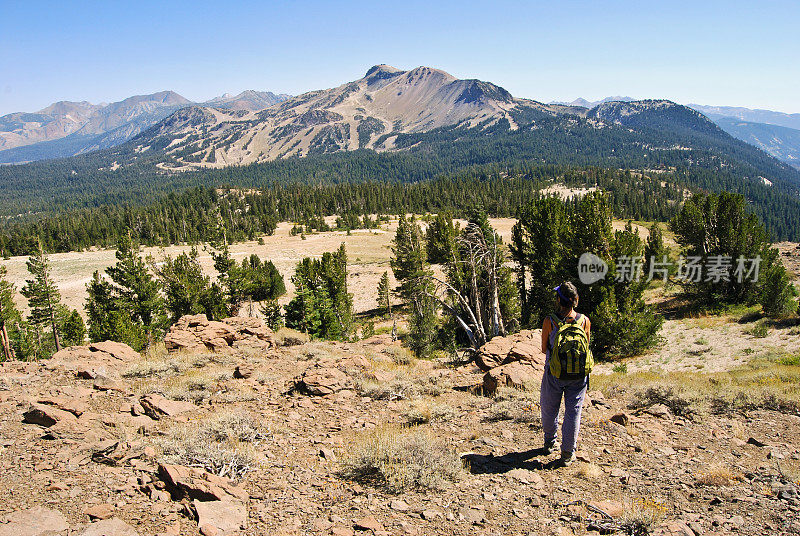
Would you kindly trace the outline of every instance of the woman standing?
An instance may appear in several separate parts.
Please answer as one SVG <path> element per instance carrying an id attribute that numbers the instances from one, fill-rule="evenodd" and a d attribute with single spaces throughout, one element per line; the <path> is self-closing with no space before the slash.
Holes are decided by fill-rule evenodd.
<path id="1" fill-rule="evenodd" d="M 576 312 L 579 296 L 574 284 L 568 281 L 555 288 L 556 296 L 556 312 L 545 318 L 542 328 L 542 352 L 546 354 L 546 359 L 542 381 L 540 400 L 542 426 L 544 434 L 544 450 L 549 454 L 555 450 L 559 412 L 562 398 L 564 399 L 565 412 L 562 427 L 562 438 L 560 463 L 566 467 L 574 461 L 582 407 L 588 386 L 588 379 L 593 363 L 591 352 L 588 345 L 591 326 L 589 318 Z"/>

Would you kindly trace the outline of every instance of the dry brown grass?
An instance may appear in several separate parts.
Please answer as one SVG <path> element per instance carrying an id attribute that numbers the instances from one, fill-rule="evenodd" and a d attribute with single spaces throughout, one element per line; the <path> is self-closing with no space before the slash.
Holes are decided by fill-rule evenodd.
<path id="1" fill-rule="evenodd" d="M 509 387 L 500 387 L 494 396 L 493 403 L 489 408 L 484 420 L 491 422 L 510 420 L 516 422 L 531 423 L 540 422 L 540 411 L 538 403 L 538 393 L 529 390 L 525 391 Z"/>
<path id="2" fill-rule="evenodd" d="M 270 439 L 272 431 L 252 415 L 241 410 L 231 413 L 222 413 L 168 429 L 164 436 L 157 438 L 154 442 L 161 454 L 161 458 L 164 462 L 196 467 L 200 467 L 216 475 L 238 479 L 259 466 L 263 461 L 260 445 Z"/>
<path id="3" fill-rule="evenodd" d="M 729 371 L 709 373 L 687 372 L 642 372 L 608 375 L 597 374 L 592 377 L 592 385 L 610 396 L 627 395 L 631 397 L 635 406 L 643 406 L 652 403 L 664 403 L 679 413 L 695 415 L 710 412 L 721 414 L 741 413 L 758 409 L 765 409 L 800 415 L 800 366 L 794 354 L 778 350 L 765 352 L 749 361 L 747 365 Z"/>
<path id="4" fill-rule="evenodd" d="M 621 533 L 631 536 L 647 536 L 651 533 L 651 528 L 665 519 L 670 510 L 667 503 L 658 498 L 652 498 L 634 497 L 623 500 L 623 514 L 619 525 Z"/>
<path id="5" fill-rule="evenodd" d="M 579 462 L 572 471 L 574 475 L 585 480 L 597 480 L 603 477 L 604 473 L 601 467 L 596 464 Z"/>
<path id="6" fill-rule="evenodd" d="M 429 431 L 418 427 L 407 429 L 386 426 L 374 429 L 355 438 L 353 442 L 343 450 L 341 476 L 348 479 L 383 487 L 394 492 L 418 488 L 440 489 L 461 477 L 464 466 L 457 454 Z"/>
<path id="7" fill-rule="evenodd" d="M 457 412 L 450 406 L 446 404 L 433 403 L 426 401 L 418 401 L 413 403 L 403 410 L 402 415 L 407 424 L 412 425 L 419 425 L 434 422 L 444 422 L 452 420 L 457 416 Z"/>
<path id="8" fill-rule="evenodd" d="M 696 483 L 698 486 L 717 487 L 723 487 L 731 485 L 744 480 L 744 476 L 739 472 L 730 468 L 720 465 L 713 465 L 697 474 Z"/>

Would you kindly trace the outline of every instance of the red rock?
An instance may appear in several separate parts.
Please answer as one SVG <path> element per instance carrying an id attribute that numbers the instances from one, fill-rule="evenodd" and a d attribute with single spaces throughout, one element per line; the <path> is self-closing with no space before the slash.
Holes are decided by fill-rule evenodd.
<path id="1" fill-rule="evenodd" d="M 239 379 L 247 379 L 251 377 L 254 371 L 252 365 L 246 364 L 237 365 L 233 373 L 233 377 Z"/>
<path id="2" fill-rule="evenodd" d="M 134 528 L 118 518 L 112 518 L 89 524 L 87 527 L 77 534 L 77 536 L 139 536 Z"/>
<path id="3" fill-rule="evenodd" d="M 211 474 L 201 469 L 169 464 L 161 464 L 158 469 L 158 476 L 164 483 L 174 498 L 188 497 L 202 501 L 211 501 L 237 499 L 245 503 L 250 497 L 243 488 L 234 485 L 229 479 Z"/>
<path id="4" fill-rule="evenodd" d="M 299 383 L 300 389 L 305 392 L 312 395 L 323 396 L 334 393 L 346 388 L 349 384 L 349 378 L 347 374 L 336 368 L 325 368 L 313 367 L 303 374 Z"/>
<path id="5" fill-rule="evenodd" d="M 655 527 L 652 532 L 652 536 L 695 536 L 695 533 L 684 523 L 680 521 L 674 520 L 665 522 Z"/>
<path id="6" fill-rule="evenodd" d="M 538 369 L 532 365 L 526 362 L 513 362 L 494 368 L 486 373 L 483 381 L 484 393 L 490 395 L 495 393 L 500 386 L 505 386 L 523 389 L 536 386 L 541 382 L 542 373 L 542 369 Z"/>
<path id="7" fill-rule="evenodd" d="M 194 500 L 193 504 L 197 515 L 199 528 L 213 527 L 223 534 L 229 534 L 240 530 L 246 528 L 247 520 L 247 509 L 243 503 L 239 501 L 230 500 L 218 501 L 208 501 L 206 502 Z"/>
<path id="8" fill-rule="evenodd" d="M 355 528 L 359 530 L 370 530 L 374 532 L 384 531 L 383 525 L 377 521 L 374 517 L 369 516 L 356 521 Z"/>
<path id="9" fill-rule="evenodd" d="M 55 407 L 41 404 L 31 404 L 29 408 L 23 415 L 23 423 L 36 424 L 46 427 L 50 427 L 59 422 L 76 423 L 77 419 L 72 413 L 59 409 Z"/>
<path id="10" fill-rule="evenodd" d="M 54 406 L 60 410 L 67 411 L 78 417 L 88 409 L 86 402 L 80 399 L 61 396 L 56 396 L 54 397 L 45 397 L 38 400 L 39 404 L 49 405 Z"/>
<path id="11" fill-rule="evenodd" d="M 624 413 L 620 413 L 613 415 L 610 419 L 611 422 L 614 422 L 623 426 L 627 426 L 629 424 L 630 420 L 629 416 Z"/>
<path id="12" fill-rule="evenodd" d="M 118 372 L 128 367 L 130 363 L 140 360 L 142 356 L 126 344 L 110 341 L 105 341 L 83 346 L 74 346 L 63 349 L 53 355 L 46 365 L 49 370 L 63 369 L 71 371 L 80 377 L 88 379 L 94 379 L 100 371 L 107 375 L 113 372 Z"/>
<path id="13" fill-rule="evenodd" d="M 202 352 L 211 350 L 220 352 L 227 351 L 233 348 L 250 347 L 266 350 L 276 346 L 272 332 L 264 323 L 262 319 L 246 317 L 232 317 L 217 321 L 209 321 L 205 315 L 186 315 L 173 325 L 164 340 L 167 350 L 171 352 L 177 351 Z"/>
<path id="14" fill-rule="evenodd" d="M 528 361 L 536 365 L 543 365 L 545 356 L 541 352 L 541 330 L 523 330 L 518 333 L 503 337 L 494 337 L 478 350 L 475 361 L 476 365 L 485 372 L 501 365 L 517 361 Z"/>
<path id="15" fill-rule="evenodd" d="M 140 402 L 146 415 L 153 419 L 157 420 L 165 416 L 170 417 L 175 416 L 197 408 L 193 403 L 186 401 L 178 401 L 170 400 L 158 394 L 150 394 L 141 397 Z"/>
<path id="16" fill-rule="evenodd" d="M 0 536 L 43 536 L 69 530 L 69 525 L 65 517 L 58 511 L 38 506 L 28 509 L 15 511 L 5 516 L 5 523 L 0 523 Z"/>
<path id="17" fill-rule="evenodd" d="M 108 503 L 101 503 L 96 505 L 88 506 L 84 508 L 83 513 L 93 520 L 96 519 L 101 520 L 110 519 L 113 515 L 114 509 L 112 505 Z"/>
<path id="18" fill-rule="evenodd" d="M 622 502 L 610 500 L 597 500 L 587 503 L 591 506 L 599 509 L 614 518 L 621 518 L 624 514 L 625 508 Z"/>

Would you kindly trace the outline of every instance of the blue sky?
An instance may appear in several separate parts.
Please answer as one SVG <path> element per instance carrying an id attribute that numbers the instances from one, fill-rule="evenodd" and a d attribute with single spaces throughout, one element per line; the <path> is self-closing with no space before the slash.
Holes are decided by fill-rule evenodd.
<path id="1" fill-rule="evenodd" d="M 101 2 L 0 0 L 0 113 L 37 110 L 57 100 L 116 101 L 131 95 L 171 89 L 193 100 L 204 100 L 222 93 L 253 89 L 292 93 L 331 87 L 360 77 L 372 64 L 387 63 L 405 69 L 426 65 L 441 68 L 460 78 L 477 78 L 497 83 L 518 96 L 544 101 L 624 95 L 640 98 L 668 98 L 679 102 L 754 107 L 800 113 L 800 1 L 661 2 L 608 0 L 600 2 L 445 2 L 406 0 L 399 2 L 306 2 L 106 1 Z"/>

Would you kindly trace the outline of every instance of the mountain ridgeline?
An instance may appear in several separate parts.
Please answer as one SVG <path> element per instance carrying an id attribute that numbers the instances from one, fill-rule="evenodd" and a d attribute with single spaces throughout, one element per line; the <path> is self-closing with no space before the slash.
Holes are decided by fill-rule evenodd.
<path id="1" fill-rule="evenodd" d="M 194 186 L 260 188 L 293 185 L 342 185 L 368 182 L 373 187 L 472 177 L 476 180 L 524 179 L 523 169 L 552 174 L 547 179 L 559 180 L 571 171 L 598 168 L 618 172 L 628 188 L 617 188 L 615 204 L 630 205 L 624 214 L 642 214 L 634 203 L 647 203 L 629 193 L 646 181 L 660 184 L 665 193 L 649 192 L 651 201 L 674 207 L 683 199 L 672 192 L 701 189 L 742 193 L 776 239 L 800 239 L 800 172 L 751 145 L 734 138 L 697 111 L 665 100 L 611 101 L 592 107 L 542 103 L 515 97 L 498 85 L 476 80 L 460 80 L 438 69 L 420 67 L 406 72 L 382 64 L 369 69 L 364 77 L 332 89 L 308 92 L 257 111 L 234 106 L 185 106 L 118 146 L 70 158 L 0 168 L 4 192 L 0 210 L 8 228 L 50 214 L 109 205 L 134 207 L 160 203 L 166 194 Z M 473 202 L 469 192 L 463 192 L 461 203 Z M 514 213 L 511 205 L 497 212 Z M 670 217 L 668 207 L 658 218 Z"/>
<path id="2" fill-rule="evenodd" d="M 17 112 L 0 117 L 0 163 L 15 163 L 71 156 L 118 145 L 138 134 L 180 109 L 195 103 L 172 91 L 163 91 L 154 94 L 133 96 L 118 102 L 97 105 L 86 102 L 59 101 L 35 113 Z M 203 103 L 208 106 L 228 110 L 261 110 L 284 100 L 290 96 L 249 90 L 235 96 L 226 94 Z"/>

